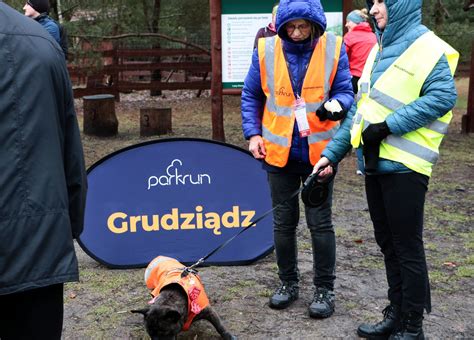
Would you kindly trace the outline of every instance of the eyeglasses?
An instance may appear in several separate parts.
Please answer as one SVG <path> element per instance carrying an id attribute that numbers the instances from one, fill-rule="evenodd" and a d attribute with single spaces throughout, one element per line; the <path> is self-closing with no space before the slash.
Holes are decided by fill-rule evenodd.
<path id="1" fill-rule="evenodd" d="M 311 26 L 307 23 L 306 23 L 296 26 L 292 24 L 289 24 L 285 27 L 288 34 L 292 34 L 297 28 L 300 32 L 309 30 Z"/>

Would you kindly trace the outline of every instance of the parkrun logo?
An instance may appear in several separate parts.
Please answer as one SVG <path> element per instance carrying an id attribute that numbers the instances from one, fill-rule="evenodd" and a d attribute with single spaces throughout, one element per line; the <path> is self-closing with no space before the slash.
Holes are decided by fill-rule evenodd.
<path id="1" fill-rule="evenodd" d="M 152 187 L 159 185 L 161 186 L 182 185 L 190 184 L 193 185 L 203 185 L 207 180 L 207 184 L 211 184 L 211 177 L 207 174 L 199 174 L 195 175 L 189 174 L 180 174 L 178 170 L 178 164 L 181 168 L 183 164 L 181 160 L 175 158 L 171 163 L 166 169 L 166 174 L 159 177 L 155 176 L 150 176 L 148 179 L 148 191 Z"/>
<path id="2" fill-rule="evenodd" d="M 160 230 L 170 231 L 179 230 L 212 229 L 215 235 L 221 235 L 221 227 L 229 228 L 248 227 L 256 213 L 254 210 L 246 211 L 241 211 L 239 206 L 233 206 L 231 211 L 224 212 L 221 216 L 215 212 L 203 212 L 203 206 L 197 205 L 194 212 L 180 212 L 178 208 L 172 208 L 170 213 L 161 215 L 155 214 L 151 215 L 129 216 L 123 212 L 116 212 L 111 214 L 107 220 L 107 227 L 112 233 L 121 234 L 128 232 L 132 233 L 136 233 L 139 228 L 146 232 L 156 232 Z"/>
<path id="3" fill-rule="evenodd" d="M 291 97 L 292 95 L 291 93 L 287 92 L 286 91 L 285 87 L 281 87 L 278 91 L 275 91 L 275 95 L 278 96 L 282 96 Z"/>

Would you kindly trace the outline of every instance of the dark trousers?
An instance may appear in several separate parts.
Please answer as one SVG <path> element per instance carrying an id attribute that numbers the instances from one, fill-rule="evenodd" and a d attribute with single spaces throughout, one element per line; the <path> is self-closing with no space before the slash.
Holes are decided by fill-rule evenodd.
<path id="1" fill-rule="evenodd" d="M 375 238 L 384 256 L 387 279 L 389 287 L 388 292 L 388 297 L 391 303 L 401 307 L 402 312 L 416 312 L 422 314 L 424 307 L 430 313 L 431 307 L 429 280 L 423 242 L 423 212 L 429 177 L 415 172 L 407 173 L 379 175 L 369 175 L 365 177 L 367 198 L 370 214 L 374 227 Z"/>
<path id="2" fill-rule="evenodd" d="M 333 289 L 335 277 L 335 256 L 336 250 L 335 235 L 331 218 L 333 181 L 329 189 L 329 195 L 325 203 L 319 207 L 315 208 L 305 206 L 306 221 L 311 235 L 313 254 L 313 281 L 315 286 Z M 299 219 L 299 197 L 298 195 L 275 210 L 273 214 L 274 222 L 274 241 L 280 281 L 299 281 L 299 272 L 297 264 L 297 244 L 296 229 Z M 281 173 L 268 173 L 268 179 L 271 193 L 273 207 L 284 201 L 298 190 L 308 175 Z"/>
<path id="3" fill-rule="evenodd" d="M 11 294 L 5 295 L 0 295 L 0 340 L 53 340 L 61 338 L 63 321 L 63 283 Z"/>

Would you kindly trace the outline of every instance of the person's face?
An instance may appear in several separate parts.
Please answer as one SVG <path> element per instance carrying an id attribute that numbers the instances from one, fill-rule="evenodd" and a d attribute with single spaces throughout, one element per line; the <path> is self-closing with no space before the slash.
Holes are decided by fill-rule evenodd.
<path id="1" fill-rule="evenodd" d="M 27 3 L 26 3 L 23 8 L 25 16 L 31 17 L 33 18 L 37 16 L 39 14 Z"/>
<path id="2" fill-rule="evenodd" d="M 370 8 L 370 13 L 375 19 L 377 23 L 378 29 L 383 30 L 386 26 L 388 21 L 388 17 L 387 8 L 384 2 L 384 0 L 375 0 L 373 5 L 371 9 Z"/>
<path id="3" fill-rule="evenodd" d="M 353 22 L 349 20 L 347 22 L 346 20 L 346 24 L 345 26 L 349 32 L 353 30 L 355 26 L 356 27 L 358 25 Z"/>
<path id="4" fill-rule="evenodd" d="M 296 19 L 298 20 L 293 20 L 287 23 L 285 26 L 289 38 L 296 42 L 298 41 L 302 41 L 306 39 L 310 36 L 311 32 L 311 24 L 307 21 L 303 19 Z"/>

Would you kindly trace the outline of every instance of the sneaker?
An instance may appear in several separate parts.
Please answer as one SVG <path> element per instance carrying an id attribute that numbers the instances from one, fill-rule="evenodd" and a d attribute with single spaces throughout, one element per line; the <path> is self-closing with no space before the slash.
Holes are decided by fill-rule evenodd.
<path id="1" fill-rule="evenodd" d="M 298 282 L 291 281 L 287 282 L 283 281 L 280 286 L 276 289 L 275 293 L 271 297 L 269 302 L 269 306 L 274 309 L 282 309 L 286 308 L 293 302 L 298 299 L 299 295 L 299 289 Z"/>
<path id="2" fill-rule="evenodd" d="M 334 313 L 335 303 L 335 293 L 331 290 L 327 288 L 321 287 L 317 287 L 314 296 L 313 300 L 309 308 L 309 313 L 310 317 L 315 318 L 325 318 L 329 317 Z"/>

